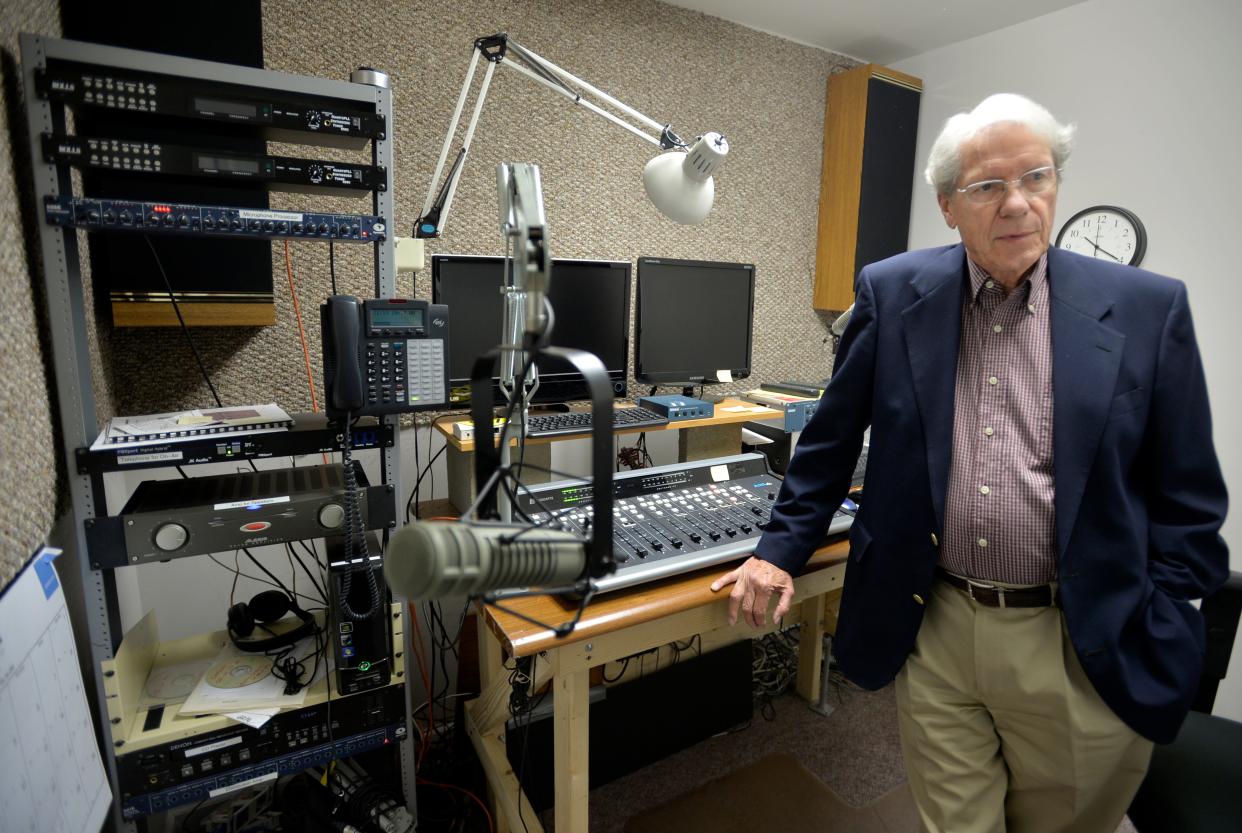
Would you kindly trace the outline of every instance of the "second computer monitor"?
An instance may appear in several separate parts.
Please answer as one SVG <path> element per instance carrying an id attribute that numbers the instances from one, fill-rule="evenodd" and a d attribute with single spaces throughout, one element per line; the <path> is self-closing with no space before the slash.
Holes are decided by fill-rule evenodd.
<path id="1" fill-rule="evenodd" d="M 551 282 L 548 295 L 555 316 L 551 344 L 585 350 L 598 356 L 604 365 L 615 397 L 625 397 L 628 372 L 628 330 L 631 268 L 629 262 L 564 259 L 558 258 L 551 261 Z M 432 256 L 433 301 L 450 306 L 450 381 L 453 405 L 465 405 L 469 401 L 468 384 L 475 359 L 501 341 L 505 259 L 501 257 L 454 255 Z M 538 403 L 557 403 L 590 399 L 586 381 L 568 362 L 545 356 L 538 363 L 540 383 L 533 400 Z"/>
<path id="2" fill-rule="evenodd" d="M 637 283 L 635 377 L 640 383 L 656 385 L 688 385 L 740 379 L 750 375 L 753 322 L 754 266 L 750 264 L 697 261 L 643 257 L 638 260 Z"/>

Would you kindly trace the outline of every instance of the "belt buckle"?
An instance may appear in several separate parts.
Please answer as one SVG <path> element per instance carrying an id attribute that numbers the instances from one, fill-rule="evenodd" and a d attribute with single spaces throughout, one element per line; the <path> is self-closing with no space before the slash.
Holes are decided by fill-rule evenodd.
<path id="1" fill-rule="evenodd" d="M 975 588 L 990 590 L 996 593 L 997 603 L 998 607 L 1003 608 L 1007 607 L 1005 600 L 1006 588 L 974 581 L 968 577 L 964 577 L 967 583 L 967 589 L 969 597 L 974 601 L 978 601 L 974 594 Z"/>

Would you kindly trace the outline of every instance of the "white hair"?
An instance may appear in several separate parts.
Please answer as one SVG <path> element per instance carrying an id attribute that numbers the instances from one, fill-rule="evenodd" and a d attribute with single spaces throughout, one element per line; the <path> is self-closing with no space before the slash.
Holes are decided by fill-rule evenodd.
<path id="1" fill-rule="evenodd" d="M 940 195 L 949 196 L 955 187 L 962 168 L 961 151 L 963 145 L 987 128 L 1000 123 L 1014 123 L 1027 127 L 1047 144 L 1052 154 L 1054 166 L 1059 170 L 1063 168 L 1071 152 L 1076 126 L 1060 124 L 1047 109 L 1027 98 L 1018 94 L 1002 93 L 987 97 L 968 113 L 958 113 L 947 120 L 931 149 L 924 175 L 926 182 Z"/>

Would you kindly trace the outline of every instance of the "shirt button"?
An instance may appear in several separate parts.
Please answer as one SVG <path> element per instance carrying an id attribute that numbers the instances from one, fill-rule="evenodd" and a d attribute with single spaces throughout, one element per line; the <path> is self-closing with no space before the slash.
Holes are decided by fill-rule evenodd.
<path id="1" fill-rule="evenodd" d="M 1030 313 L 1034 313 L 1035 311 L 1035 305 L 1033 304 L 1029 304 L 1027 308 Z"/>
<path id="2" fill-rule="evenodd" d="M 938 536 L 933 532 L 930 536 L 931 542 L 935 548 L 939 546 Z"/>
<path id="3" fill-rule="evenodd" d="M 988 542 L 986 538 L 979 538 L 978 541 L 978 546 L 981 548 L 985 548 L 988 546 Z"/>
<path id="4" fill-rule="evenodd" d="M 988 495 L 990 492 L 990 487 L 986 485 L 979 486 L 979 492 L 983 495 Z"/>
<path id="5" fill-rule="evenodd" d="M 983 433 L 987 436 L 993 436 L 995 430 L 991 427 L 985 427 Z"/>
<path id="6" fill-rule="evenodd" d="M 998 384 L 998 378 L 994 376 L 990 376 L 988 380 L 989 384 L 994 386 Z"/>
<path id="7" fill-rule="evenodd" d="M 913 599 L 917 604 L 921 605 L 925 605 L 924 599 L 918 594 L 914 594 Z"/>
<path id="8" fill-rule="evenodd" d="M 984 285 L 987 289 L 993 288 L 994 284 L 992 280 L 987 280 Z"/>
<path id="9" fill-rule="evenodd" d="M 1003 329 L 1002 325 L 998 324 L 993 325 L 993 331 L 996 333 L 1001 333 Z"/>

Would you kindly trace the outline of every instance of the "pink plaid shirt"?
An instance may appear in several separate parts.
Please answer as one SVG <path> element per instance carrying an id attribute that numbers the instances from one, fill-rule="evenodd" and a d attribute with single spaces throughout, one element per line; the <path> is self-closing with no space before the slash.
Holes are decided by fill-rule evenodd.
<path id="1" fill-rule="evenodd" d="M 956 380 L 952 461 L 947 492 L 944 539 L 939 565 L 950 571 L 973 578 L 1023 584 L 1042 584 L 1056 578 L 1053 458 L 1053 394 L 1047 258 L 1046 252 L 1021 284 L 1008 294 L 968 257 L 970 281 L 963 300 Z"/>

